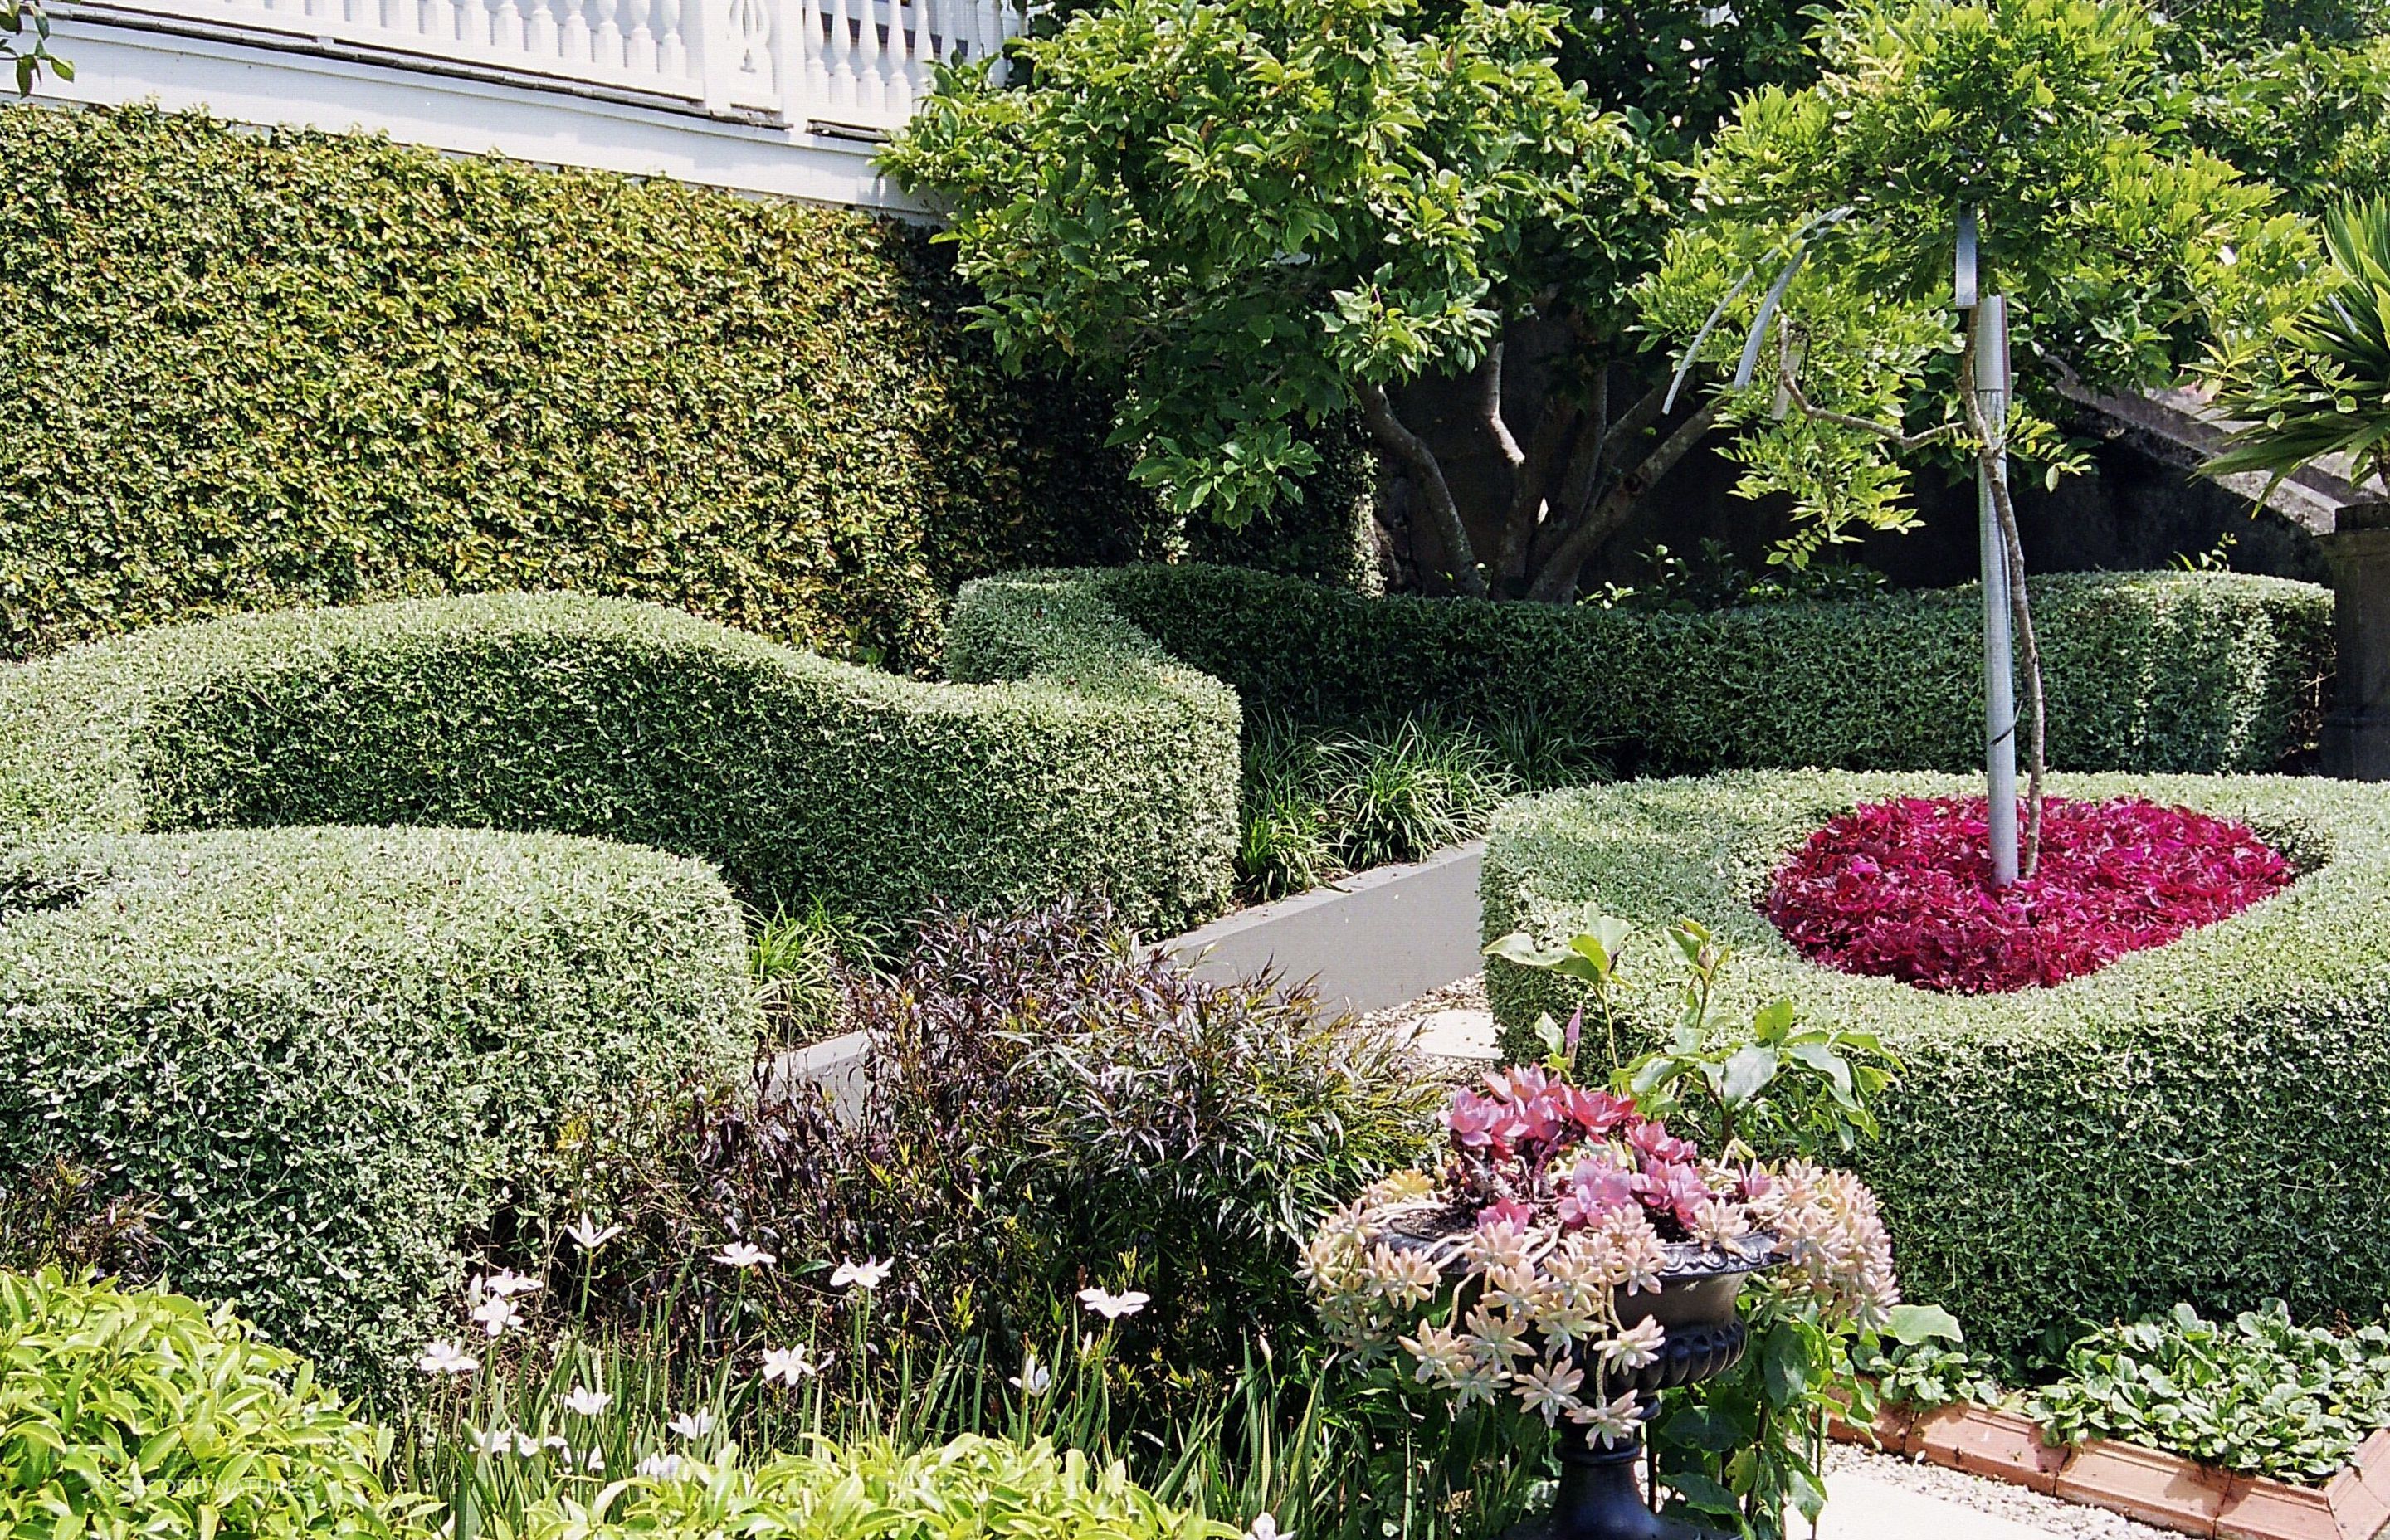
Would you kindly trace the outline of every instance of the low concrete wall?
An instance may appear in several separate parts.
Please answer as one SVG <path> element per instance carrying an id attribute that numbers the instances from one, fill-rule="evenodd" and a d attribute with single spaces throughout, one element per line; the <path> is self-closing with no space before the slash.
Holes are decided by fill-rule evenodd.
<path id="1" fill-rule="evenodd" d="M 1201 977 L 1227 981 L 1275 967 L 1289 982 L 1312 980 L 1326 1007 L 1366 1012 L 1398 1005 L 1481 970 L 1479 884 L 1484 843 L 1471 841 L 1415 865 L 1378 868 L 1291 898 L 1228 916 L 1162 944 Z"/>

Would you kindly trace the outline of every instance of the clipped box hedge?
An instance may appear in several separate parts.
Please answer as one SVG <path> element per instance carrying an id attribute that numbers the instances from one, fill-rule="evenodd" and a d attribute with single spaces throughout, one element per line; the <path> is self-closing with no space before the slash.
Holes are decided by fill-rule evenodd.
<path id="1" fill-rule="evenodd" d="M 654 600 L 802 646 L 915 668 L 932 660 L 949 597 L 962 579 L 1034 563 L 1086 558 L 1143 539 L 1155 514 L 1104 439 L 1112 411 L 1062 380 L 1008 375 L 964 314 L 970 299 L 927 228 L 858 213 L 610 174 L 450 156 L 367 135 L 251 130 L 193 114 L 87 108 L 0 112 L 0 660 L 217 613 L 469 591 L 563 588 Z"/>
<path id="2" fill-rule="evenodd" d="M 1147 566 L 1108 571 L 1091 578 L 1117 609 L 1178 659 L 1233 685 L 1246 703 L 1339 720 L 1432 705 L 1473 718 L 1529 707 L 1549 720 L 1613 740 L 1624 764 L 1647 774 L 1813 765 L 1857 769 L 1963 769 L 1980 759 L 1981 614 L 1973 587 L 1685 614 L 1414 597 L 1370 598 L 1295 580 L 1226 568 Z M 2305 744 L 2332 661 L 2332 596 L 2317 585 L 2231 573 L 2145 572 L 2039 575 L 2031 581 L 2048 680 L 2050 764 L 2074 770 L 2210 771 L 2270 769 Z"/>
<path id="3" fill-rule="evenodd" d="M 819 897 L 868 917 L 907 921 L 934 897 L 971 905 L 1101 890 L 1134 921 L 1167 930 L 1215 911 L 1227 899 L 1235 836 L 1239 715 L 1229 690 L 1169 661 L 1090 591 L 1016 582 L 962 606 L 953 650 L 968 684 L 933 684 L 829 661 L 655 606 L 570 595 L 472 596 L 240 617 L 136 634 L 21 665 L 0 674 L 0 830 L 148 831 L 307 824 L 479 826 L 598 836 L 710 859 L 760 908 Z"/>
<path id="4" fill-rule="evenodd" d="M 453 1329 L 465 1244 L 509 1200 L 535 1201 L 567 1119 L 652 1079 L 733 1072 L 746 1065 L 758 1024 L 736 900 L 701 863 L 571 837 L 435 829 L 288 828 L 173 835 L 58 835 L 0 852 L 0 1172 L 61 1157 L 155 1200 L 167 1275 L 180 1290 L 230 1302 L 349 1390 L 390 1388 L 435 1326 Z"/>
<path id="5" fill-rule="evenodd" d="M 1811 1016 L 1880 1033 L 1907 1066 L 1883 1106 L 1883 1135 L 1855 1160 L 1883 1201 L 1907 1292 L 1953 1308 L 1973 1340 L 2011 1354 L 2063 1343 L 2076 1321 L 2129 1319 L 2183 1300 L 2225 1313 L 2279 1295 L 2300 1318 L 2376 1317 L 2390 1300 L 2390 1238 L 2373 1186 L 2390 1101 L 2390 787 L 2273 776 L 2058 776 L 2053 791 L 2085 799 L 2134 794 L 2246 821 L 2301 868 L 2292 888 L 2238 916 L 2052 988 L 1966 997 L 1819 969 L 1798 956 L 1755 906 L 1782 857 L 1835 813 L 1892 795 L 1970 794 L 1973 781 L 1929 776 L 1753 773 L 1566 791 L 1511 804 L 1494 820 L 1483 878 L 1485 935 L 1559 929 L 1568 910 L 1589 902 L 1653 928 L 1681 915 L 1702 919 L 1737 948 L 1726 1008 L 1741 1013 L 1786 995 Z M 1567 1006 L 1552 979 L 1496 963 L 1487 982 L 1509 1047 L 1520 1050 L 1538 1009 Z M 1626 966 L 1656 984 L 1665 978 L 1651 930 Z M 1664 1005 L 1658 987 L 1632 997 L 1637 1019 L 1652 1026 Z"/>

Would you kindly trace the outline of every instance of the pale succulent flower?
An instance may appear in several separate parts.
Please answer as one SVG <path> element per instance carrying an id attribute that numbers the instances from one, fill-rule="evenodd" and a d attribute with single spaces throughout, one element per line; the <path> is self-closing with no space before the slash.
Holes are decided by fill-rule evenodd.
<path id="1" fill-rule="evenodd" d="M 1582 1405 L 1579 1410 L 1571 1414 L 1574 1419 L 1586 1427 L 1587 1443 L 1608 1445 L 1632 1441 L 1637 1435 L 1639 1419 L 1639 1406 L 1635 1392 L 1626 1392 L 1606 1403 L 1597 1401 Z"/>
<path id="2" fill-rule="evenodd" d="M 1644 1368 L 1656 1361 L 1665 1338 L 1664 1328 L 1655 1320 L 1648 1317 L 1625 1328 L 1601 1345 L 1601 1355 L 1606 1367 L 1631 1372 Z"/>
<path id="3" fill-rule="evenodd" d="M 1581 1404 L 1574 1393 L 1584 1380 L 1583 1373 L 1564 1359 L 1539 1361 L 1516 1378 L 1515 1389 L 1525 1412 L 1542 1417 L 1549 1426 L 1556 1423 L 1561 1415 L 1572 1415 Z"/>

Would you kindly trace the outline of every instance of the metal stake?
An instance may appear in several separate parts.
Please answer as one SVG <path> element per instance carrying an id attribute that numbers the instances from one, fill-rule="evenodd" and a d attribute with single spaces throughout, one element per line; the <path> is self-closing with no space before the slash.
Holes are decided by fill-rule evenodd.
<path id="1" fill-rule="evenodd" d="M 2019 841 L 2015 781 L 2015 711 L 2011 638 L 2011 599 L 2006 542 L 1998 518 L 1992 476 L 2005 476 L 2005 452 L 1997 469 L 1979 459 L 1977 468 L 1981 565 L 1985 614 L 1985 721 L 1989 842 L 1994 887 L 2013 885 L 2019 875 Z M 2005 422 L 2011 385 L 2004 297 L 1994 293 L 1973 306 L 1971 318 L 1974 354 L 1972 385 L 1985 420 L 1996 425 Z"/>

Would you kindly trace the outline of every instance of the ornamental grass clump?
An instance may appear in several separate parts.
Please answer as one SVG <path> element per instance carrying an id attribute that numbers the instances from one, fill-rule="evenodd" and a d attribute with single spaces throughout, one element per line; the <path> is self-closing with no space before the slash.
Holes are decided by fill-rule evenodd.
<path id="1" fill-rule="evenodd" d="M 2033 876 L 1998 890 L 1991 882 L 1984 798 L 1906 798 L 1863 804 L 1827 822 L 1776 872 L 1762 905 L 1771 921 L 1806 957 L 1841 971 L 1892 977 L 1929 990 L 1977 995 L 2050 985 L 2096 970 L 2128 952 L 2164 944 L 2276 894 L 2298 875 L 2289 862 L 2244 824 L 2132 796 L 2097 802 L 2051 799 L 2045 806 L 2040 866 Z"/>
<path id="2" fill-rule="evenodd" d="M 1305 1251 L 1304 1270 L 1328 1330 L 1366 1363 L 1400 1354 L 1414 1381 L 1449 1394 L 1459 1407 L 1516 1398 L 1520 1409 L 1554 1427 L 1564 1418 L 1604 1445 L 1631 1438 L 1647 1409 L 1632 1376 L 1659 1359 L 1668 1335 L 1651 1309 L 1671 1278 L 1742 1273 L 1782 1264 L 1775 1289 L 1818 1301 L 1829 1319 L 1870 1332 L 1883 1326 L 1898 1298 L 1888 1240 L 1870 1193 L 1851 1175 L 1796 1160 L 1777 1168 L 1708 1158 L 1623 1095 L 1576 1086 L 1561 1070 L 1526 1065 L 1486 1076 L 1484 1091 L 1458 1090 L 1445 1119 L 1448 1140 L 1442 1168 L 1390 1175 L 1325 1218 Z"/>

